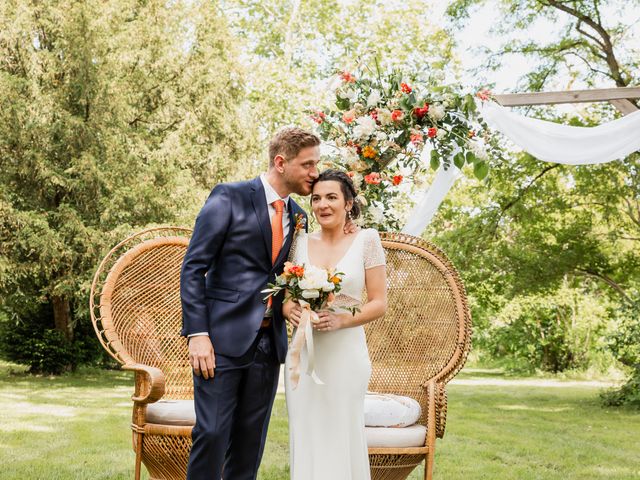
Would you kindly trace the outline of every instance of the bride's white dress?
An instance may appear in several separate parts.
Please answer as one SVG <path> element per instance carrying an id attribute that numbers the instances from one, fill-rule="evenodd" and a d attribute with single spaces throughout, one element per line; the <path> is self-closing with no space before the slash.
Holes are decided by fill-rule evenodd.
<path id="1" fill-rule="evenodd" d="M 371 372 L 371 368 L 363 326 L 324 332 L 314 331 L 315 371 L 324 384 L 317 384 L 305 373 L 307 362 L 306 348 L 302 351 L 300 365 L 300 379 L 296 389 L 292 389 L 289 372 L 290 359 L 287 355 L 285 373 L 285 387 L 289 421 L 290 441 L 290 479 L 295 480 L 369 480 L 370 474 L 364 424 L 364 400 Z M 356 233 L 351 245 L 336 266 L 336 271 L 344 273 L 342 288 L 333 306 L 337 311 L 346 311 L 343 307 L 361 305 L 365 283 L 365 269 L 385 264 L 385 256 L 377 231 L 369 228 Z M 297 236 L 291 260 L 298 264 L 310 264 L 308 253 L 308 235 L 302 233 Z"/>

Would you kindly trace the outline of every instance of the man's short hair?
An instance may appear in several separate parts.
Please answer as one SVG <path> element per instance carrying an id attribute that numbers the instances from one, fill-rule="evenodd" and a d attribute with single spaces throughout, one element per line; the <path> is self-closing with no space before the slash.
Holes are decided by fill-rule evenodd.
<path id="1" fill-rule="evenodd" d="M 274 166 L 274 160 L 277 155 L 282 155 L 287 161 L 296 157 L 302 149 L 320 145 L 321 141 L 317 135 L 303 129 L 296 127 L 286 127 L 277 132 L 271 140 L 269 144 L 269 166 Z"/>

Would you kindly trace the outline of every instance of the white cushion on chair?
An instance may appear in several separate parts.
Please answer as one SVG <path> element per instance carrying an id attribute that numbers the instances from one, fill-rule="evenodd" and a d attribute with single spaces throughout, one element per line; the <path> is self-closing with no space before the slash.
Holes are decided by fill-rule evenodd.
<path id="1" fill-rule="evenodd" d="M 146 422 L 148 423 L 164 425 L 191 426 L 195 425 L 195 412 L 193 400 L 162 400 L 147 405 Z"/>
<path id="2" fill-rule="evenodd" d="M 387 394 L 366 394 L 364 410 L 365 418 L 365 426 L 370 427 L 407 427 L 414 424 L 420 416 L 421 410 L 418 402 L 410 398 Z M 195 424 L 195 413 L 193 400 L 161 400 L 147 405 L 146 422 L 155 424 L 168 425 L 191 426 Z"/>
<path id="3" fill-rule="evenodd" d="M 418 424 L 402 428 L 366 427 L 365 430 L 368 448 L 374 447 L 381 448 L 387 447 L 392 448 L 417 447 L 421 447 L 425 445 L 426 434 L 427 430 L 425 426 Z"/>
<path id="4" fill-rule="evenodd" d="M 367 393 L 364 406 L 365 424 L 368 427 L 407 427 L 416 423 L 421 415 L 421 408 L 419 403 L 412 398 L 389 394 Z"/>

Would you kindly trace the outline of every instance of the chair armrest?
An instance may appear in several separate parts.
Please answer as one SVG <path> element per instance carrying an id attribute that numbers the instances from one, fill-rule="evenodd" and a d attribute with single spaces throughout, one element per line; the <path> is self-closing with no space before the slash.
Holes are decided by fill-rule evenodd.
<path id="1" fill-rule="evenodd" d="M 437 438 L 443 438 L 445 432 L 447 412 L 447 398 L 446 385 L 443 383 L 436 383 L 436 434 Z"/>
<path id="2" fill-rule="evenodd" d="M 129 364 L 121 366 L 123 370 L 130 370 L 135 372 L 135 392 L 132 398 L 133 402 L 144 404 L 153 403 L 159 400 L 164 395 L 165 389 L 165 380 L 164 375 L 160 369 L 146 365 L 140 364 Z"/>

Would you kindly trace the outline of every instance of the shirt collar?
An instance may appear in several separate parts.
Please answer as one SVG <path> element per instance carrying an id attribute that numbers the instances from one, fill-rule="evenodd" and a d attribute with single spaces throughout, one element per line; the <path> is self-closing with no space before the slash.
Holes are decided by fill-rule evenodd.
<path id="1" fill-rule="evenodd" d="M 275 201 L 280 199 L 284 201 L 284 208 L 286 212 L 289 205 L 289 195 L 283 198 L 281 198 L 275 190 L 266 179 L 266 175 L 264 173 L 260 175 L 260 179 L 263 185 L 265 193 L 266 200 L 268 205 L 270 205 Z"/>

